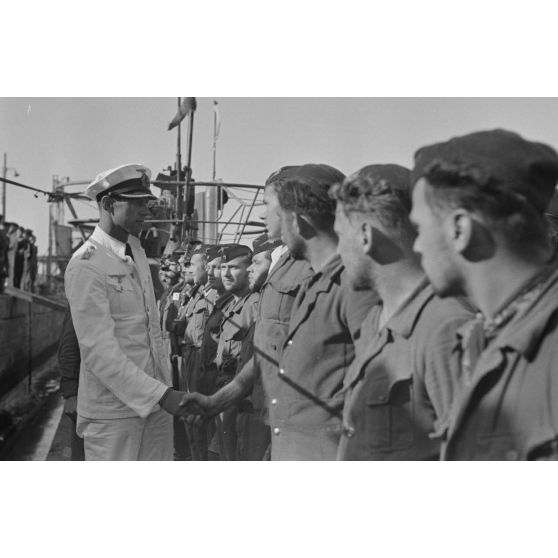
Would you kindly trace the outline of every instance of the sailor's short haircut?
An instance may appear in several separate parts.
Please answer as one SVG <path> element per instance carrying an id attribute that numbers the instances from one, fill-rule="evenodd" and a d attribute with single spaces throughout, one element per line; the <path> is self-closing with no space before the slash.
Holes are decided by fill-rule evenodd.
<path id="1" fill-rule="evenodd" d="M 330 194 L 340 205 L 346 215 L 357 212 L 374 216 L 384 228 L 399 232 L 410 239 L 414 239 L 416 232 L 409 219 L 412 204 L 410 184 L 410 171 L 404 167 L 392 164 L 383 165 L 369 165 L 348 177 L 341 184 L 335 185 L 331 188 Z"/>
<path id="2" fill-rule="evenodd" d="M 332 230 L 335 217 L 336 202 L 329 195 L 329 190 L 331 186 L 343 181 L 344 175 L 336 169 L 328 165 L 318 164 L 299 166 L 299 172 L 294 176 L 283 182 L 278 194 L 279 203 L 282 208 L 307 217 L 320 230 Z"/>

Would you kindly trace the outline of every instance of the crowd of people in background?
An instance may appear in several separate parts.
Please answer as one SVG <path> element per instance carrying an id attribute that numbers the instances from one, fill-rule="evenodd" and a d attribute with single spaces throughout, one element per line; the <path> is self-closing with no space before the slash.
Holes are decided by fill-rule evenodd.
<path id="1" fill-rule="evenodd" d="M 36 238 L 32 230 L 19 225 L 13 222 L 5 222 L 3 216 L 0 215 L 0 292 L 3 292 L 6 285 L 34 293 L 38 267 L 38 258 L 36 242 Z"/>

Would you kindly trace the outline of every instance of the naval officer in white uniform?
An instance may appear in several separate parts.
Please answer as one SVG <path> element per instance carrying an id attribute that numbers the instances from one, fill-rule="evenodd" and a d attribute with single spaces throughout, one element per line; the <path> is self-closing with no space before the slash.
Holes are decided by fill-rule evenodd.
<path id="1" fill-rule="evenodd" d="M 159 318 L 149 266 L 138 238 L 143 221 L 150 216 L 147 204 L 150 199 L 156 199 L 149 190 L 151 171 L 139 164 L 128 164 L 100 173 L 87 189 L 85 194 L 99 204 L 100 220 L 92 235 L 71 259 L 65 274 L 65 288 L 80 349 L 81 362 L 77 409 L 77 433 L 84 438 L 85 460 L 171 460 L 173 453 L 173 424 L 171 414 L 179 414 L 179 403 L 183 393 L 171 389 L 171 375 L 164 353 Z"/>

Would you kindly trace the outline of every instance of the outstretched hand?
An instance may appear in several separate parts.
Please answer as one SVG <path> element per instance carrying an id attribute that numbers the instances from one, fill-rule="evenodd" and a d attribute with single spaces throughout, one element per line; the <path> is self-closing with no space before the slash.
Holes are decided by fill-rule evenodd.
<path id="1" fill-rule="evenodd" d="M 183 397 L 180 403 L 181 415 L 186 418 L 187 422 L 192 423 L 199 417 L 204 417 L 208 418 L 218 413 L 217 412 L 211 402 L 210 397 L 196 392 L 191 393 L 186 393 Z"/>
<path id="2" fill-rule="evenodd" d="M 173 415 L 178 416 L 184 416 L 180 404 L 183 396 L 187 395 L 187 392 L 180 391 L 172 389 L 169 389 L 165 395 L 159 403 L 162 408 L 167 412 Z"/>

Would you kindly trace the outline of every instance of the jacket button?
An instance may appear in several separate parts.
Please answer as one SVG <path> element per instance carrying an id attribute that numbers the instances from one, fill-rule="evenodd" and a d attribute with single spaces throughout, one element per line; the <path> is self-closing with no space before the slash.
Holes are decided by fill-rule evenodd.
<path id="1" fill-rule="evenodd" d="M 284 375 L 285 373 L 284 369 L 281 368 L 279 371 L 280 376 L 281 375 Z"/>
<path id="2" fill-rule="evenodd" d="M 509 460 L 517 460 L 519 457 L 519 452 L 516 450 L 511 450 L 506 453 L 506 459 Z"/>
<path id="3" fill-rule="evenodd" d="M 275 398 L 274 398 L 271 400 L 271 404 L 274 405 L 278 404 L 277 403 L 277 399 Z"/>
<path id="4" fill-rule="evenodd" d="M 291 346 L 293 343 L 292 339 L 291 341 L 290 339 L 287 344 L 287 345 Z"/>
<path id="5" fill-rule="evenodd" d="M 351 438 L 353 437 L 355 433 L 355 429 L 353 427 L 349 426 L 344 428 L 345 435 L 349 438 Z"/>
<path id="6" fill-rule="evenodd" d="M 278 436 L 280 433 L 280 429 L 277 427 L 275 427 L 273 431 L 274 433 L 274 435 Z"/>

